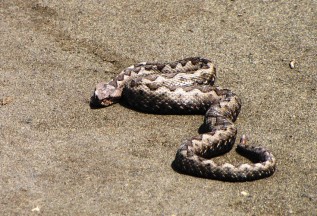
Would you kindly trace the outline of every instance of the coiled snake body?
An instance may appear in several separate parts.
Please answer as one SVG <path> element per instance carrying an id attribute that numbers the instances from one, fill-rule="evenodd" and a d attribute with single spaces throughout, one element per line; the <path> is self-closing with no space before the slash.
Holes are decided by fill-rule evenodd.
<path id="1" fill-rule="evenodd" d="M 196 113 L 205 114 L 204 125 L 206 129 L 204 133 L 183 142 L 177 151 L 173 166 L 178 172 L 200 177 L 230 181 L 245 181 L 254 180 L 270 176 L 274 173 L 276 164 L 274 156 L 264 148 L 260 147 L 254 147 L 246 144 L 247 138 L 243 135 L 237 148 L 237 152 L 257 162 L 250 164 L 244 164 L 237 166 L 227 163 L 220 165 L 217 164 L 210 158 L 230 151 L 236 139 L 237 130 L 233 122 L 235 121 L 240 111 L 241 105 L 240 99 L 230 90 L 221 88 L 213 85 L 216 77 L 216 69 L 213 63 L 207 59 L 197 57 L 193 57 L 169 63 L 140 63 L 129 67 L 124 70 L 117 76 L 109 82 L 105 82 L 97 84 L 94 94 L 91 99 L 91 105 L 108 106 L 121 100 L 125 100 L 128 105 L 136 109 L 146 112 L 168 114 L 181 114 Z"/>

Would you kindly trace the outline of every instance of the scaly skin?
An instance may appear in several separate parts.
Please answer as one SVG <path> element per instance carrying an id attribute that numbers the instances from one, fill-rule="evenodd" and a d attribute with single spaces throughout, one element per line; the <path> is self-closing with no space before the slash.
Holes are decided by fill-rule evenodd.
<path id="1" fill-rule="evenodd" d="M 237 148 L 238 152 L 245 156 L 256 160 L 258 162 L 251 164 L 244 164 L 237 166 L 227 163 L 220 165 L 216 164 L 211 158 L 218 155 L 223 154 L 231 150 L 236 138 L 237 130 L 233 122 L 236 120 L 241 108 L 241 102 L 239 98 L 229 90 L 213 86 L 216 78 L 216 69 L 212 62 L 206 59 L 198 57 L 193 57 L 169 63 L 141 63 L 128 67 L 108 83 L 101 83 L 97 85 L 94 94 L 91 99 L 92 106 L 103 106 L 105 107 L 123 100 L 130 106 L 138 110 L 145 112 L 167 114 L 183 114 L 194 113 L 205 114 L 204 124 L 206 132 L 183 142 L 177 151 L 175 159 L 173 163 L 173 168 L 179 172 L 195 176 L 226 181 L 249 181 L 259 179 L 270 176 L 274 173 L 276 165 L 275 157 L 268 151 L 264 148 L 250 146 L 246 144 L 247 138 L 243 135 Z"/>

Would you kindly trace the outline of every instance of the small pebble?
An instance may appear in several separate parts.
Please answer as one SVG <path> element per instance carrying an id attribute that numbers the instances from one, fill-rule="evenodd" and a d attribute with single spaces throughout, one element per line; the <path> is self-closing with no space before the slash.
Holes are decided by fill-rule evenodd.
<path id="1" fill-rule="evenodd" d="M 295 59 L 294 59 L 290 61 L 289 65 L 291 69 L 294 69 L 295 67 Z"/>
<path id="2" fill-rule="evenodd" d="M 245 196 L 249 196 L 249 193 L 245 191 L 243 191 L 242 190 L 241 195 Z"/>
<path id="3" fill-rule="evenodd" d="M 40 211 L 40 208 L 38 206 L 34 208 L 30 211 L 35 212 L 33 211 L 38 212 Z"/>

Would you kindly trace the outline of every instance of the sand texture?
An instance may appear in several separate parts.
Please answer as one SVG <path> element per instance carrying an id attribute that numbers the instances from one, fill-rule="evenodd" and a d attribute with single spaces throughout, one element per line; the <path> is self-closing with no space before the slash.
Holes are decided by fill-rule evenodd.
<path id="1" fill-rule="evenodd" d="M 0 215 L 317 215 L 317 26 L 317 0 L 288 1 L 269 0 L 221 1 L 193 0 L 175 1 L 152 1 L 80 0 L 66 1 L 2 0 L 0 4 L 0 199 Z M 217 63 L 218 73 L 217 85 L 231 89 L 242 99 L 242 110 L 237 121 L 238 135 L 247 134 L 252 144 L 264 146 L 271 150 L 277 158 L 277 171 L 272 177 L 257 181 L 241 183 L 233 183 L 197 178 L 177 173 L 170 167 L 177 149 L 183 140 L 197 134 L 204 116 L 194 115 L 153 115 L 134 111 L 118 104 L 104 109 L 91 109 L 88 102 L 96 83 L 109 80 L 120 71 L 131 64 L 144 61 L 172 61 L 192 56 L 203 56 Z M 248 161 L 233 151 L 215 160 L 237 164 Z M 295 59 L 293 70 L 288 64 Z"/>

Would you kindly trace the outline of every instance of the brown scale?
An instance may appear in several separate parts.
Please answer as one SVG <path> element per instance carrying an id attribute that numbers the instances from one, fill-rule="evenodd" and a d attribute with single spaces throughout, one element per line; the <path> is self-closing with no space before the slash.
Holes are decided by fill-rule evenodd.
<path id="1" fill-rule="evenodd" d="M 151 65 L 145 65 L 144 68 L 146 70 L 152 70 L 153 68 L 153 66 Z"/>
<path id="2" fill-rule="evenodd" d="M 124 71 L 124 75 L 129 76 L 131 76 L 131 70 L 126 70 L 128 71 Z M 134 72 L 136 72 L 135 70 Z M 138 72 L 138 71 L 137 70 L 137 72 Z"/>
<path id="3" fill-rule="evenodd" d="M 124 80 L 124 74 L 122 73 L 118 75 L 116 79 L 118 80 L 116 81 L 120 81 Z"/>
<path id="4" fill-rule="evenodd" d="M 165 66 L 165 64 L 157 64 L 156 66 L 157 70 L 162 71 Z"/>
<path id="5" fill-rule="evenodd" d="M 172 69 L 175 69 L 177 67 L 178 63 L 179 62 L 174 62 L 170 64 L 169 64 Z"/>
<path id="6" fill-rule="evenodd" d="M 136 74 L 137 73 L 141 70 L 141 67 L 136 67 L 138 68 L 133 68 L 133 70 Z"/>

